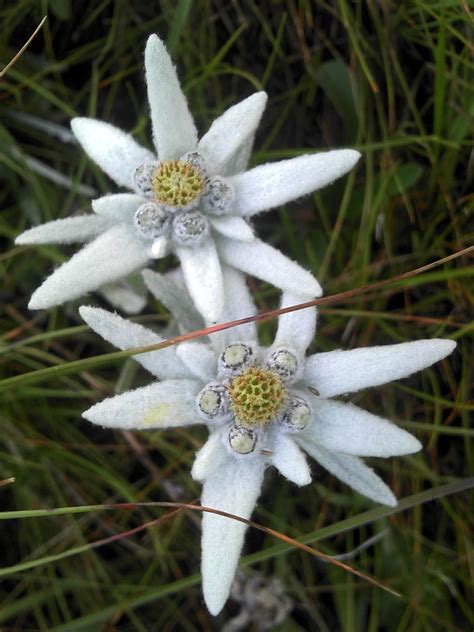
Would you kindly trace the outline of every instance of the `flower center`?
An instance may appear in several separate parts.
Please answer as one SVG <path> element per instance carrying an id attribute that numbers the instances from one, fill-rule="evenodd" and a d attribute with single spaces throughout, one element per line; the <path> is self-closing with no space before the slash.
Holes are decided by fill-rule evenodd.
<path id="1" fill-rule="evenodd" d="M 275 373 L 252 365 L 239 375 L 232 379 L 228 387 L 231 408 L 238 422 L 245 427 L 252 427 L 265 424 L 273 419 L 282 407 L 286 397 L 286 390 L 280 377 Z"/>
<path id="2" fill-rule="evenodd" d="M 204 189 L 204 178 L 200 170 L 185 160 L 168 160 L 160 163 L 152 178 L 152 188 L 155 195 L 156 202 L 162 204 L 173 207 L 185 207 L 197 199 L 202 193 Z"/>

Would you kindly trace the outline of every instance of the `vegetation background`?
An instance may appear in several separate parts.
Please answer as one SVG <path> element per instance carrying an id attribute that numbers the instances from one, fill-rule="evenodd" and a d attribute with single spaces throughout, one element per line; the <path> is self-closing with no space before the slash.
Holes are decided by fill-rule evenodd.
<path id="1" fill-rule="evenodd" d="M 109 191 L 111 185 L 74 142 L 68 129 L 71 116 L 94 116 L 130 130 L 140 142 L 150 145 L 149 121 L 144 81 L 143 50 L 147 36 L 154 31 L 167 41 L 201 132 L 228 106 L 262 88 L 269 92 L 269 103 L 256 140 L 253 164 L 335 147 L 357 147 L 364 156 L 352 173 L 324 191 L 258 218 L 257 232 L 317 275 L 327 295 L 382 280 L 461 250 L 472 244 L 472 161 L 473 69 L 471 38 L 474 6 L 469 0 L 347 1 L 129 0 L 0 0 L 0 69 L 18 52 L 45 14 L 49 16 L 38 36 L 0 81 L 0 378 L 0 480 L 0 551 L 0 630 L 79 631 L 220 630 L 241 608 L 231 600 L 217 620 L 207 615 L 199 586 L 199 514 L 181 511 L 131 535 L 126 532 L 168 513 L 153 507 L 75 513 L 71 507 L 115 502 L 194 501 L 200 490 L 188 475 L 194 454 L 207 433 L 198 429 L 142 434 L 95 429 L 81 418 L 81 411 L 104 397 L 149 380 L 131 359 L 118 362 L 102 357 L 113 350 L 81 324 L 75 303 L 45 312 L 28 312 L 28 298 L 44 277 L 68 255 L 67 249 L 14 247 L 14 237 L 32 225 L 90 210 L 90 197 Z M 411 457 L 372 461 L 401 500 L 401 511 L 376 507 L 314 465 L 314 484 L 298 490 L 270 471 L 254 520 L 315 545 L 331 555 L 345 554 L 368 542 L 349 562 L 401 593 L 400 599 L 256 530 L 249 530 L 244 564 L 259 572 L 279 578 L 294 607 L 277 630 L 365 631 L 374 632 L 468 631 L 474 624 L 469 592 L 474 570 L 469 531 L 468 476 L 474 457 L 469 426 L 472 347 L 472 271 L 467 254 L 433 270 L 388 287 L 321 309 L 315 349 L 347 348 L 443 336 L 459 342 L 453 356 L 410 379 L 356 395 L 357 404 L 395 420 L 421 438 L 425 450 Z M 273 288 L 250 281 L 260 309 L 277 306 L 279 297 Z M 169 320 L 165 309 L 151 299 L 140 320 L 159 325 Z M 262 325 L 262 341 L 269 341 L 276 323 Z M 106 305 L 98 295 L 85 302 Z M 244 629 L 258 630 L 258 618 Z"/>

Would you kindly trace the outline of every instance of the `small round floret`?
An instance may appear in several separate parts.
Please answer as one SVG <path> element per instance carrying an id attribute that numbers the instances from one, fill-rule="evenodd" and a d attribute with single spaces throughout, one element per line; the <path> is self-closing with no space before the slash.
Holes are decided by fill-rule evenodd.
<path id="1" fill-rule="evenodd" d="M 152 202 L 147 202 L 139 207 L 134 216 L 134 223 L 141 235 L 148 238 L 155 238 L 164 234 L 170 226 L 170 215 L 165 209 Z"/>
<path id="2" fill-rule="evenodd" d="M 293 394 L 292 398 L 287 408 L 280 421 L 283 428 L 290 432 L 297 432 L 303 430 L 308 424 L 311 418 L 311 409 L 307 401 L 299 395 Z"/>
<path id="3" fill-rule="evenodd" d="M 213 383 L 211 382 L 204 387 L 198 395 L 197 400 L 198 409 L 201 415 L 211 420 L 225 416 L 229 411 L 229 401 L 226 387 L 222 384 L 217 382 Z"/>
<path id="4" fill-rule="evenodd" d="M 206 174 L 206 165 L 204 157 L 197 151 L 192 151 L 194 152 L 189 152 L 180 157 L 180 161 L 184 161 L 188 163 L 200 171 L 201 174 L 204 178 Z"/>
<path id="5" fill-rule="evenodd" d="M 248 454 L 254 451 L 257 443 L 257 436 L 255 432 L 247 428 L 237 426 L 233 426 L 230 431 L 228 437 L 229 444 L 232 450 L 240 454 Z"/>
<path id="6" fill-rule="evenodd" d="M 174 218 L 173 223 L 173 236 L 176 242 L 182 246 L 194 246 L 199 244 L 206 238 L 209 233 L 209 225 L 207 220 L 199 211 L 187 211 L 189 212 L 181 213 Z"/>
<path id="7" fill-rule="evenodd" d="M 153 194 L 152 185 L 152 180 L 154 173 L 155 173 L 159 163 L 157 162 L 148 162 L 140 165 L 135 169 L 134 176 L 134 180 L 136 185 L 140 192 L 147 196 Z"/>
<path id="8" fill-rule="evenodd" d="M 243 343 L 233 343 L 235 344 L 228 345 L 220 356 L 219 361 L 221 368 L 227 372 L 235 373 L 241 370 L 254 360 L 254 351 L 251 346 Z"/>
<path id="9" fill-rule="evenodd" d="M 271 353 L 266 362 L 267 367 L 280 375 L 282 379 L 289 379 L 295 376 L 299 367 L 298 357 L 293 352 L 286 349 L 280 349 Z"/>
<path id="10" fill-rule="evenodd" d="M 206 185 L 202 201 L 207 211 L 212 214 L 219 215 L 225 213 L 232 203 L 234 198 L 234 191 L 229 181 L 220 176 L 215 176 L 208 179 Z"/>

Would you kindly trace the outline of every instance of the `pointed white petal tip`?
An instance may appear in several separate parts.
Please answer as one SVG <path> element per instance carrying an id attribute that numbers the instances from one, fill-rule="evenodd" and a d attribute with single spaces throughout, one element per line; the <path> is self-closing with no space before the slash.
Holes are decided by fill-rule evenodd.
<path id="1" fill-rule="evenodd" d="M 79 117 L 71 120 L 71 128 L 76 138 L 91 160 L 96 164 L 111 178 L 119 185 L 126 187 L 134 191 L 136 187 L 134 176 L 135 169 L 141 164 L 154 161 L 155 157 L 150 151 L 138 144 L 131 135 L 108 123 L 93 118 Z"/>
<path id="2" fill-rule="evenodd" d="M 189 111 L 186 98 L 182 91 L 175 67 L 163 42 L 155 35 L 150 35 L 145 50 L 145 71 L 154 142 L 160 160 L 175 159 L 189 151 L 193 151 L 197 144 L 197 132 L 192 116 Z"/>
<path id="3" fill-rule="evenodd" d="M 248 100 L 253 103 L 259 105 L 263 112 L 268 100 L 268 94 L 264 91 L 259 91 L 248 97 Z"/>
<path id="4" fill-rule="evenodd" d="M 246 101 L 248 105 L 252 105 L 254 109 L 260 113 L 259 120 L 266 106 L 268 99 L 268 94 L 264 91 L 259 91 L 247 97 Z"/>
<path id="5" fill-rule="evenodd" d="M 34 242 L 32 242 L 29 238 L 29 234 L 28 236 L 29 231 L 27 230 L 16 237 L 14 243 L 17 245 L 29 245 Z"/>
<path id="6" fill-rule="evenodd" d="M 83 121 L 88 121 L 87 117 L 76 117 L 72 119 L 71 118 L 70 125 L 72 130 L 75 135 L 77 135 L 77 132 L 81 125 Z"/>
<path id="7" fill-rule="evenodd" d="M 263 280 L 282 290 L 313 298 L 322 296 L 323 290 L 314 276 L 295 262 L 284 255 L 278 250 L 256 238 L 251 242 L 238 242 L 225 237 L 215 236 L 219 251 L 223 261 L 234 268 Z"/>
<path id="8" fill-rule="evenodd" d="M 64 301 L 60 297 L 56 296 L 51 296 L 49 292 L 43 292 L 43 285 L 34 291 L 32 295 L 28 304 L 28 309 L 33 310 L 49 309 L 61 305 Z"/>
<path id="9" fill-rule="evenodd" d="M 389 489 L 391 496 L 391 497 L 387 494 L 386 498 L 382 501 L 383 500 L 379 501 L 380 503 L 390 507 L 395 507 L 399 504 L 397 499 Z"/>
<path id="10" fill-rule="evenodd" d="M 160 43 L 163 47 L 164 45 L 162 41 L 158 36 L 157 34 L 151 34 L 148 38 L 146 44 L 146 49 L 153 46 L 160 45 Z"/>
<path id="11" fill-rule="evenodd" d="M 437 347 L 437 355 L 439 360 L 443 359 L 449 355 L 453 352 L 457 345 L 455 341 L 447 339 L 443 339 L 434 339 L 432 343 L 435 343 Z"/>
<path id="12" fill-rule="evenodd" d="M 352 169 L 358 162 L 362 155 L 359 151 L 351 149 L 338 150 L 341 156 L 341 159 L 345 164 L 348 170 Z"/>
<path id="13" fill-rule="evenodd" d="M 423 446 L 421 442 L 414 436 L 409 433 L 408 433 L 410 437 L 410 440 L 406 440 L 405 444 L 406 450 L 407 451 L 402 454 L 413 454 L 418 452 L 422 450 Z"/>
<path id="14" fill-rule="evenodd" d="M 227 452 L 222 441 L 222 431 L 218 430 L 210 435 L 206 442 L 196 454 L 194 462 L 191 471 L 191 475 L 194 480 L 198 482 L 203 483 L 208 476 L 218 467 L 221 465 L 227 456 Z"/>
<path id="15" fill-rule="evenodd" d="M 148 38 L 146 44 L 144 54 L 145 58 L 145 62 L 151 58 L 159 55 L 165 53 L 167 56 L 168 54 L 166 47 L 163 41 L 155 34 L 151 34 Z"/>
<path id="16" fill-rule="evenodd" d="M 81 305 L 78 310 L 81 317 L 88 325 L 89 323 L 89 319 L 98 308 L 95 308 L 91 306 L 85 305 Z"/>
<path id="17" fill-rule="evenodd" d="M 70 120 L 70 125 L 73 133 L 79 143 L 82 144 L 84 138 L 87 134 L 88 130 L 93 126 L 96 120 L 88 117 L 76 117 Z"/>
<path id="18" fill-rule="evenodd" d="M 254 231 L 248 223 L 240 217 L 232 216 L 222 217 L 210 217 L 210 222 L 214 229 L 222 235 L 238 242 L 243 241 L 249 243 L 255 240 L 255 236 Z"/>
<path id="19" fill-rule="evenodd" d="M 305 369 L 305 379 L 307 383 L 314 386 L 323 398 L 331 398 L 340 394 L 359 391 L 364 388 L 377 386 L 405 378 L 414 373 L 428 367 L 445 358 L 452 353 L 456 346 L 454 341 L 447 339 L 423 339 L 414 341 L 395 344 L 360 348 L 347 351 L 338 350 L 316 354 L 307 358 Z"/>
<path id="20" fill-rule="evenodd" d="M 237 567 L 245 536 L 247 525 L 242 522 L 205 512 L 202 518 L 202 554 L 201 567 L 204 598 L 210 612 L 214 615 L 219 613 L 228 598 Z M 201 499 L 202 507 L 215 508 L 246 519 L 250 518 L 260 492 L 266 466 L 264 459 L 236 459 L 229 456 L 205 479 Z"/>
<path id="21" fill-rule="evenodd" d="M 137 209 L 144 201 L 143 196 L 132 193 L 120 193 L 116 194 L 107 194 L 91 201 L 92 209 L 96 214 L 118 220 L 133 221 L 133 217 Z"/>
<path id="22" fill-rule="evenodd" d="M 301 448 L 311 456 L 324 468 L 330 473 L 344 483 L 350 486 L 359 493 L 376 502 L 390 506 L 396 506 L 397 502 L 395 497 L 392 492 L 379 476 L 358 457 L 326 449 L 314 442 L 309 436 L 302 436 L 296 438 Z"/>
<path id="23" fill-rule="evenodd" d="M 304 454 L 295 442 L 288 436 L 280 434 L 276 441 L 271 459 L 272 464 L 276 467 L 281 474 L 290 481 L 300 487 L 310 484 L 312 479 L 310 469 Z"/>
<path id="24" fill-rule="evenodd" d="M 207 133 L 202 137 L 198 144 L 198 151 L 205 157 L 207 169 L 210 175 L 228 175 L 235 173 L 234 168 L 241 172 L 246 164 L 250 153 L 254 135 L 263 113 L 268 96 L 263 92 L 257 92 L 229 108 L 213 122 Z"/>
<path id="25" fill-rule="evenodd" d="M 17 244 L 23 245 L 64 244 L 70 244 L 86 242 L 96 237 L 102 232 L 110 228 L 111 224 L 107 218 L 102 217 L 98 217 L 93 214 L 84 214 L 50 221 L 31 228 L 19 235 L 16 240 Z"/>
<path id="26" fill-rule="evenodd" d="M 45 309 L 52 307 L 48 302 L 44 300 L 37 289 L 33 294 L 28 304 L 28 309 L 32 310 L 36 310 Z"/>
<path id="27" fill-rule="evenodd" d="M 68 261 L 63 264 L 52 273 L 34 293 L 30 302 L 31 309 L 39 309 L 61 304 L 88 294 L 106 284 L 118 280 L 143 267 L 148 263 L 149 259 L 141 244 L 126 226 L 119 224 L 100 234 L 94 241 L 87 244 Z"/>
<path id="28" fill-rule="evenodd" d="M 331 184 L 353 168 L 360 156 L 358 151 L 350 149 L 338 149 L 329 151 L 307 154 L 285 160 L 261 165 L 242 173 L 235 174 L 230 179 L 235 191 L 234 211 L 237 215 L 246 216 L 251 216 L 262 211 L 266 211 L 286 203 L 300 198 Z"/>
<path id="29" fill-rule="evenodd" d="M 134 390 L 126 391 L 121 394 L 101 401 L 84 412 L 83 416 L 91 422 L 104 427 L 144 430 L 159 429 L 192 425 L 201 422 L 196 419 L 194 401 L 201 385 L 194 380 L 180 379 L 165 379 Z"/>
<path id="30" fill-rule="evenodd" d="M 86 410 L 81 413 L 81 417 L 86 420 L 97 425 L 102 425 L 104 428 L 103 424 L 99 424 L 95 418 L 94 413 L 94 409 L 96 405 L 91 406 L 88 410 Z"/>
<path id="31" fill-rule="evenodd" d="M 347 455 L 362 456 L 390 457 L 411 454 L 419 451 L 422 447 L 420 443 L 416 437 L 387 420 L 372 414 L 350 403 L 346 403 L 320 398 L 316 399 L 313 395 L 309 394 L 309 398 L 313 400 L 314 408 L 314 416 L 312 422 L 302 433 L 306 438 L 313 441 L 327 450 Z"/>
<path id="32" fill-rule="evenodd" d="M 217 616 L 222 610 L 227 600 L 227 597 L 223 600 L 219 594 L 217 600 L 215 594 L 209 594 L 204 589 L 203 594 L 205 603 L 209 612 L 213 616 Z"/>

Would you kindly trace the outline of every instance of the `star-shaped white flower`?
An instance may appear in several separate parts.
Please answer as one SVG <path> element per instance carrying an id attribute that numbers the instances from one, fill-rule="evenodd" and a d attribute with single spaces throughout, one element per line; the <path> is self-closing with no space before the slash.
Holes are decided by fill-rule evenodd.
<path id="1" fill-rule="evenodd" d="M 397 502 L 389 487 L 359 458 L 365 456 L 386 457 L 413 453 L 421 449 L 419 441 L 405 430 L 350 403 L 345 403 L 331 398 L 405 377 L 447 356 L 455 348 L 455 343 L 445 339 L 426 340 L 347 351 L 338 350 L 305 357 L 305 352 L 314 335 L 317 310 L 307 309 L 280 316 L 274 344 L 269 349 L 259 346 L 254 323 L 239 326 L 212 335 L 209 342 L 189 342 L 136 356 L 137 360 L 161 381 L 122 394 L 95 405 L 83 414 L 86 419 L 102 426 L 129 429 L 167 428 L 205 423 L 210 431 L 209 439 L 197 454 L 192 470 L 193 478 L 203 483 L 201 505 L 249 518 L 257 501 L 267 466 L 272 465 L 290 481 L 299 486 L 311 483 L 311 473 L 304 453 L 309 454 L 331 473 L 360 493 L 377 502 L 393 506 Z M 202 568 L 204 597 L 210 612 L 217 615 L 225 603 L 237 567 L 246 529 L 243 523 L 210 513 L 204 513 L 202 521 Z M 98 308 L 81 307 L 81 315 L 96 332 L 122 349 L 160 342 L 158 335 Z M 241 274 L 224 266 L 226 294 L 225 318 L 229 320 L 256 312 Z M 297 295 L 285 292 L 281 304 L 287 306 L 300 301 Z"/>
<path id="2" fill-rule="evenodd" d="M 308 297 L 321 295 L 321 288 L 313 276 L 275 249 L 256 238 L 249 222 L 252 216 L 305 195 L 330 183 L 353 167 L 361 155 L 355 150 L 335 150 L 262 165 L 245 172 L 253 141 L 267 98 L 265 92 L 259 92 L 230 108 L 215 121 L 200 141 L 173 65 L 164 45 L 154 34 L 148 40 L 145 52 L 146 78 L 156 154 L 141 146 L 129 135 L 107 123 L 87 118 L 77 118 L 72 121 L 73 132 L 91 159 L 120 186 L 130 189 L 132 193 L 111 194 L 93 201 L 94 214 L 57 220 L 26 231 L 16 239 L 17 244 L 68 243 L 88 243 L 85 247 L 53 273 L 34 293 L 29 304 L 30 309 L 47 308 L 78 297 L 147 266 L 153 260 L 174 252 L 180 260 L 187 287 L 194 302 L 209 323 L 220 319 L 224 302 L 221 262 L 253 275 L 287 291 L 297 291 Z"/>

